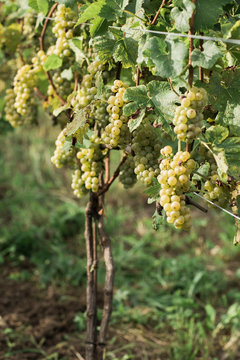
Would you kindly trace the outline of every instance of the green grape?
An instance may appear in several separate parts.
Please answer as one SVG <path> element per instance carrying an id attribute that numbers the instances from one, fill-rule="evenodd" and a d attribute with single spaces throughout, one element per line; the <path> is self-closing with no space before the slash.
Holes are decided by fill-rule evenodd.
<path id="1" fill-rule="evenodd" d="M 193 87 L 189 92 L 185 94 L 185 97 L 181 101 L 181 106 L 176 108 L 175 116 L 173 120 L 173 124 L 175 125 L 174 130 L 177 136 L 178 140 L 184 141 L 190 144 L 201 132 L 203 116 L 202 112 L 207 103 L 208 99 L 205 89 Z"/>
<path id="2" fill-rule="evenodd" d="M 190 227 L 190 221 L 191 217 L 189 208 L 187 208 L 186 203 L 185 193 L 190 190 L 190 176 L 196 165 L 194 160 L 190 158 L 190 153 L 186 151 L 184 152 L 180 151 L 173 155 L 171 146 L 166 146 L 160 150 L 163 157 L 160 163 L 160 174 L 158 177 L 158 181 L 161 185 L 160 196 L 160 203 L 163 207 L 167 216 L 167 222 L 173 224 L 175 228 L 188 230 Z"/>
<path id="3" fill-rule="evenodd" d="M 123 185 L 125 189 L 131 188 L 137 181 L 136 174 L 135 176 L 134 170 L 135 166 L 134 159 L 132 155 L 128 155 L 128 157 L 124 164 L 122 165 L 120 173 L 119 180 Z"/>
<path id="4" fill-rule="evenodd" d="M 224 182 L 220 181 L 219 175 L 215 172 L 211 171 L 211 175 L 208 180 L 206 180 L 203 186 L 203 195 L 206 200 L 210 200 L 216 204 L 222 207 L 227 207 L 231 199 L 231 186 L 223 183 Z M 208 206 L 211 207 L 213 206 L 208 203 Z"/>
<path id="5" fill-rule="evenodd" d="M 44 52 L 45 51 L 39 50 L 36 55 L 32 58 L 33 68 L 33 72 L 37 73 L 41 71 L 43 71 L 43 66 L 47 58 L 47 57 Z"/>

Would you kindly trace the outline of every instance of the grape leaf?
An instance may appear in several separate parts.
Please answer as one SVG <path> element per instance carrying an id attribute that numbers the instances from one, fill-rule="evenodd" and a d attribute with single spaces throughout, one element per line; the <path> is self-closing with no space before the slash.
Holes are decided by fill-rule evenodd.
<path id="1" fill-rule="evenodd" d="M 168 39 L 164 40 L 156 37 L 152 37 L 148 39 L 145 45 L 145 51 L 142 53 L 155 65 L 154 74 L 155 74 L 164 78 L 174 78 L 179 75 L 183 71 L 184 67 L 184 61 L 187 55 L 187 49 L 185 45 L 182 41 L 178 40 L 174 40 Z"/>
<path id="2" fill-rule="evenodd" d="M 72 68 L 67 68 L 69 69 L 64 69 L 61 74 L 61 77 L 66 79 L 70 81 L 73 79 L 73 75 Z"/>
<path id="3" fill-rule="evenodd" d="M 85 54 L 82 50 L 82 37 L 78 37 L 80 38 L 75 38 L 68 40 L 69 48 L 70 46 L 71 50 L 75 53 L 76 62 L 81 66 L 85 60 L 88 62 L 87 56 Z"/>
<path id="4" fill-rule="evenodd" d="M 214 126 L 212 126 L 207 129 L 205 133 L 205 137 L 208 143 L 215 144 L 220 144 L 228 137 L 229 133 L 228 129 L 225 127 L 218 125 Z"/>
<path id="5" fill-rule="evenodd" d="M 96 36 L 100 36 L 105 34 L 108 26 L 108 24 L 107 20 L 102 18 L 98 16 L 91 22 L 90 31 L 90 33 L 92 37 Z"/>
<path id="6" fill-rule="evenodd" d="M 77 130 L 81 129 L 81 135 L 83 138 L 83 136 L 87 130 L 88 126 L 87 122 L 88 116 L 87 111 L 86 113 L 85 109 L 80 109 L 76 114 L 72 122 L 67 124 L 66 131 L 66 136 L 70 136 L 75 134 Z M 80 134 L 78 132 L 78 141 L 82 142 L 79 139 Z"/>
<path id="7" fill-rule="evenodd" d="M 222 57 L 222 53 L 221 51 L 216 44 L 212 41 L 208 41 L 203 44 L 203 52 L 198 49 L 194 49 L 194 50 L 191 55 L 192 65 L 202 67 L 208 69 L 212 68 L 218 59 Z"/>
<path id="8" fill-rule="evenodd" d="M 129 119 L 128 124 L 128 125 L 130 132 L 132 132 L 136 129 L 138 128 L 142 121 L 145 115 L 145 109 L 139 112 L 137 111 L 136 115 L 134 114 L 133 113 L 132 118 Z"/>
<path id="9" fill-rule="evenodd" d="M 122 63 L 122 67 L 125 68 L 133 67 L 135 68 L 136 61 L 138 49 L 137 41 L 133 39 L 128 37 L 129 38 L 124 38 L 116 42 L 116 43 L 113 50 L 113 57 L 115 61 L 118 61 Z"/>
<path id="10" fill-rule="evenodd" d="M 56 117 L 62 112 L 70 108 L 69 104 L 66 104 L 62 106 L 55 109 L 54 108 L 53 115 Z"/>
<path id="11" fill-rule="evenodd" d="M 208 176 L 210 168 L 210 166 L 209 162 L 207 162 L 203 164 L 197 169 L 197 172 L 205 177 Z M 203 177 L 197 174 L 194 174 L 192 178 L 194 180 L 203 181 Z"/>
<path id="12" fill-rule="evenodd" d="M 123 13 L 123 11 L 128 4 L 129 2 L 129 0 L 106 0 L 105 4 L 102 7 L 100 11 L 99 16 L 110 21 L 115 21 L 117 18 L 122 17 Z"/>
<path id="13" fill-rule="evenodd" d="M 194 27 L 195 31 L 201 30 L 212 29 L 213 29 L 213 26 L 217 21 L 219 17 L 223 12 L 223 6 L 233 1 L 231 0 L 211 0 L 211 2 L 208 1 L 210 0 L 198 0 L 196 3 L 196 11 L 194 19 Z"/>
<path id="14" fill-rule="evenodd" d="M 44 70 L 47 71 L 51 70 L 56 69 L 62 66 L 62 64 L 63 60 L 61 58 L 54 54 L 48 56 L 43 66 Z"/>
<path id="15" fill-rule="evenodd" d="M 28 5 L 36 11 L 38 12 L 42 12 L 44 16 L 47 14 L 48 10 L 48 1 L 46 0 L 28 0 Z"/>
<path id="16" fill-rule="evenodd" d="M 159 214 L 156 209 L 155 211 L 152 218 L 153 218 L 152 225 L 154 230 L 157 230 L 155 231 L 159 230 L 160 226 L 164 224 L 165 220 L 163 216 L 159 215 Z"/>
<path id="17" fill-rule="evenodd" d="M 154 199 L 159 198 L 159 193 L 161 189 L 161 185 L 159 183 L 156 179 L 153 179 L 153 184 L 147 188 L 144 192 L 144 193 L 150 197 L 154 198 L 156 198 Z"/>
<path id="18" fill-rule="evenodd" d="M 217 170 L 221 181 L 226 182 L 228 178 L 228 163 L 226 157 L 225 151 L 223 149 L 214 147 L 213 150 L 213 155 L 216 162 L 218 168 Z"/>
<path id="19" fill-rule="evenodd" d="M 78 20 L 75 26 L 75 27 L 89 20 L 94 18 L 99 15 L 101 9 L 104 4 L 105 4 L 106 0 L 99 0 L 92 3 L 86 8 L 85 9 Z"/>
<path id="20" fill-rule="evenodd" d="M 96 37 L 94 41 L 94 49 L 97 53 L 100 60 L 104 63 L 108 61 L 112 58 L 113 51 L 116 41 L 113 39 L 112 39 L 105 37 Z"/>
<path id="21" fill-rule="evenodd" d="M 219 145 L 214 148 L 220 151 L 224 151 L 225 152 L 225 156 L 228 166 L 228 172 L 229 174 L 237 179 L 239 179 L 240 169 L 240 160 L 239 162 L 240 156 L 240 137 L 229 137 L 225 140 Z"/>
<path id="22" fill-rule="evenodd" d="M 124 106 L 123 112 L 125 116 L 129 116 L 136 112 L 139 109 L 144 109 L 151 104 L 149 104 L 149 99 L 147 93 L 147 89 L 145 85 L 139 85 L 141 86 L 133 87 L 129 87 L 125 92 L 123 96 L 124 101 L 129 102 L 129 103 Z"/>
<path id="23" fill-rule="evenodd" d="M 189 21 L 192 15 L 195 8 L 195 4 L 190 0 L 183 0 L 177 2 L 176 6 L 172 9 L 170 14 L 172 19 L 175 21 L 175 27 L 178 31 L 183 32 L 187 32 L 190 28 Z"/>
<path id="24" fill-rule="evenodd" d="M 104 87 L 103 79 L 102 76 L 102 72 L 100 71 L 98 71 L 95 77 L 96 79 L 95 85 L 97 89 L 97 93 L 96 96 L 99 100 L 100 99 L 103 93 Z"/>
<path id="25" fill-rule="evenodd" d="M 224 110 L 219 112 L 216 118 L 216 122 L 224 126 L 228 126 L 231 135 L 240 136 L 240 121 L 239 123 L 240 115 L 240 107 L 239 103 L 232 103 L 228 101 L 225 109 Z"/>

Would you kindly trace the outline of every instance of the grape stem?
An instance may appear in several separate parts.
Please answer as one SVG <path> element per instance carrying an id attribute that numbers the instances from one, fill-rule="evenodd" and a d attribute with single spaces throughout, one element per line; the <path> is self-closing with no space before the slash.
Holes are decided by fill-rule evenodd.
<path id="1" fill-rule="evenodd" d="M 158 10 L 155 15 L 153 21 L 152 19 L 151 25 L 155 25 L 155 23 L 159 15 L 161 9 L 164 7 L 166 0 L 162 0 L 162 2 Z"/>
<path id="2" fill-rule="evenodd" d="M 168 79 L 168 81 L 171 89 L 179 98 L 180 96 L 180 94 L 174 89 L 171 78 Z"/>
<path id="3" fill-rule="evenodd" d="M 108 182 L 106 183 L 105 184 L 102 189 L 99 190 L 97 194 L 98 196 L 102 195 L 106 192 L 107 192 L 109 188 L 114 181 L 118 176 L 120 172 L 121 168 L 121 167 L 125 162 L 128 156 L 128 154 L 126 153 L 124 153 L 120 162 L 118 166 L 113 174 L 110 178 Z"/>

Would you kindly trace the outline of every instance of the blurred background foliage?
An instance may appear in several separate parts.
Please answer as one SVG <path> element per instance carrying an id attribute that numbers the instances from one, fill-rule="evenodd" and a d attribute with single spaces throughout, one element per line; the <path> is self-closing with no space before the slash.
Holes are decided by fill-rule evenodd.
<path id="1" fill-rule="evenodd" d="M 106 219 L 107 230 L 112 239 L 116 267 L 115 280 L 114 309 L 111 322 L 110 337 L 107 359 L 172 359 L 176 360 L 205 359 L 240 359 L 240 296 L 239 287 L 240 269 L 239 265 L 240 249 L 231 245 L 235 231 L 233 220 L 228 216 L 210 209 L 207 215 L 193 209 L 193 227 L 190 233 L 179 232 L 164 224 L 156 233 L 152 228 L 153 205 L 147 205 L 143 190 L 139 187 L 126 192 L 117 181 L 107 196 Z M 38 128 L 19 128 L 14 131 L 7 131 L 0 136 L 0 267 L 1 275 L 8 266 L 8 282 L 14 282 L 16 287 L 21 283 L 34 281 L 44 296 L 46 290 L 51 286 L 63 296 L 67 288 L 71 287 L 73 294 L 79 290 L 85 291 L 85 270 L 86 262 L 84 236 L 84 201 L 75 200 L 70 189 L 70 173 L 63 169 L 58 170 L 49 162 L 54 148 L 54 140 L 59 129 L 51 127 L 51 120 L 42 115 L 41 122 Z M 1 359 L 26 359 L 21 355 L 14 357 L 14 348 L 25 349 L 21 346 L 22 338 L 17 336 L 17 328 L 0 326 L 5 343 Z M 84 310 L 75 313 L 72 320 L 74 329 L 67 341 L 84 340 L 85 315 Z M 36 346 L 37 356 L 30 359 L 73 359 L 67 356 L 61 356 L 59 350 L 47 348 L 47 343 L 43 341 L 41 345 Z M 100 292 L 104 281 L 104 269 L 100 255 L 99 272 Z M 113 169 L 117 159 L 113 159 Z"/>

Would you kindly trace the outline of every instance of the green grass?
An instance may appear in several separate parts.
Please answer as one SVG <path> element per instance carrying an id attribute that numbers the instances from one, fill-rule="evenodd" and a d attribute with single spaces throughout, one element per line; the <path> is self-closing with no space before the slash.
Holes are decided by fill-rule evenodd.
<path id="1" fill-rule="evenodd" d="M 240 276 L 239 261 L 239 248 L 232 245 L 234 230 L 233 221 L 227 216 L 210 210 L 208 215 L 203 214 L 197 210 L 193 210 L 194 222 L 193 230 L 189 233 L 180 233 L 165 225 L 156 233 L 152 228 L 151 215 L 154 211 L 153 206 L 147 206 L 141 187 L 126 193 L 119 184 L 115 182 L 113 189 L 107 197 L 106 218 L 107 230 L 112 239 L 116 271 L 115 279 L 114 310 L 112 316 L 110 330 L 110 343 L 107 358 L 112 360 L 143 359 L 159 359 L 185 360 L 198 359 L 219 359 L 223 353 L 226 359 L 236 359 L 239 350 L 240 326 L 240 299 L 238 284 Z M 54 139 L 59 129 L 49 130 L 49 122 L 47 119 L 39 129 L 20 129 L 2 136 L 0 151 L 0 236 L 0 262 L 8 261 L 15 266 L 9 278 L 13 281 L 27 281 L 34 276 L 43 287 L 50 283 L 63 287 L 67 284 L 84 287 L 86 279 L 85 271 L 84 212 L 85 201 L 80 202 L 72 197 L 70 185 L 70 173 L 65 170 L 56 170 L 50 163 L 50 158 L 54 148 Z M 75 317 L 76 330 L 83 331 L 85 324 L 85 314 L 79 313 Z M 99 281 L 102 288 L 104 283 L 104 264 L 100 260 L 99 271 Z M 21 270 L 21 266 L 26 260 L 31 264 L 33 271 Z M 58 354 L 53 354 L 53 359 L 58 359 Z"/>

